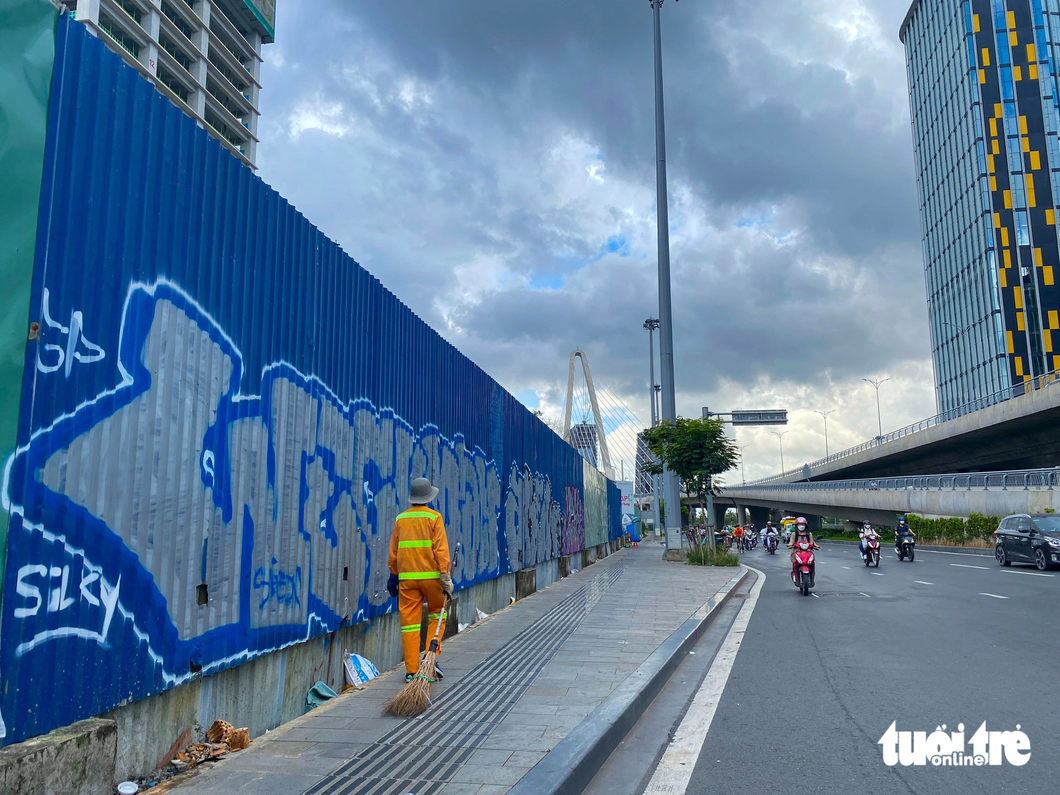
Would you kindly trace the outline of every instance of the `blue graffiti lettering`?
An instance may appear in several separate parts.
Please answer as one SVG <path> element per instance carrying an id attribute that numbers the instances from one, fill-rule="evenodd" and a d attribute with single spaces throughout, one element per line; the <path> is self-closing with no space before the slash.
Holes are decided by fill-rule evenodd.
<path id="1" fill-rule="evenodd" d="M 272 597 L 282 604 L 298 603 L 299 599 L 298 593 L 302 576 L 301 567 L 297 568 L 293 575 L 276 568 L 277 561 L 274 557 L 267 572 L 262 566 L 255 571 L 253 584 L 254 590 L 264 590 L 258 609 L 263 609 Z"/>

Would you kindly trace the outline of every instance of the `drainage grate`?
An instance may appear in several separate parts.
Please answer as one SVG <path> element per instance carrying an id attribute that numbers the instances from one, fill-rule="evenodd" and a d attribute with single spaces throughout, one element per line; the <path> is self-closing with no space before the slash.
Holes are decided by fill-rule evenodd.
<path id="1" fill-rule="evenodd" d="M 357 756 L 345 762 L 304 795 L 404 795 L 409 792 L 424 795 L 437 793 L 507 714 L 555 654 L 630 564 L 631 560 L 609 566 L 480 663 L 458 683 L 444 692 L 426 714 L 405 721 Z"/>

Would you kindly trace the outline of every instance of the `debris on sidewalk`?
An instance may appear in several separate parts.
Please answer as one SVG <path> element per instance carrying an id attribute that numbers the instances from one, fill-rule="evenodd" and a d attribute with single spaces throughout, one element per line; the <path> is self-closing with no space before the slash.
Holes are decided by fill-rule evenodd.
<path id="1" fill-rule="evenodd" d="M 206 732 L 206 739 L 211 743 L 221 745 L 227 745 L 230 750 L 235 751 L 241 750 L 249 746 L 250 741 L 248 728 L 236 728 L 226 721 L 216 720 Z"/>
<path id="2" fill-rule="evenodd" d="M 145 792 L 201 764 L 218 760 L 231 752 L 235 752 L 249 747 L 251 741 L 248 728 L 237 728 L 223 720 L 217 720 L 206 730 L 204 742 L 190 744 L 191 730 L 186 728 L 171 750 L 172 756 L 165 761 L 152 774 L 135 779 L 131 782 L 122 782 L 136 784 L 141 792 Z"/>
<path id="3" fill-rule="evenodd" d="M 356 687 L 362 686 L 372 679 L 379 676 L 379 671 L 371 661 L 359 655 L 351 653 L 343 649 L 343 659 L 346 685 Z"/>
<path id="4" fill-rule="evenodd" d="M 338 695 L 332 688 L 322 681 L 317 681 L 310 689 L 307 694 L 305 710 L 307 712 L 328 701 L 337 697 Z"/>

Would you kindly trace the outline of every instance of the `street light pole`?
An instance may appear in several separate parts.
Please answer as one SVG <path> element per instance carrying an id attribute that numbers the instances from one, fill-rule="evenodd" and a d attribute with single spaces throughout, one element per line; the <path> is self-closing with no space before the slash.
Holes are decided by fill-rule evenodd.
<path id="1" fill-rule="evenodd" d="M 739 447 L 740 453 L 741 475 L 742 485 L 746 485 L 745 471 L 744 464 L 744 452 L 746 448 L 746 445 Z"/>
<path id="2" fill-rule="evenodd" d="M 656 427 L 658 420 L 656 406 L 656 384 L 654 362 L 654 344 L 653 339 L 654 331 L 658 329 L 660 325 L 660 320 L 653 318 L 647 318 L 643 324 L 643 328 L 649 332 L 649 356 L 650 378 L 650 405 L 651 427 Z"/>
<path id="3" fill-rule="evenodd" d="M 871 379 L 863 378 L 862 380 L 872 385 L 876 391 L 876 397 L 878 417 L 878 439 L 882 438 L 882 421 L 880 407 L 879 388 L 881 384 L 891 379 L 888 377 L 881 379 Z"/>
<path id="4" fill-rule="evenodd" d="M 651 428 L 658 424 L 658 416 L 656 404 L 656 393 L 657 389 L 654 364 L 654 345 L 653 338 L 654 332 L 659 329 L 660 321 L 654 318 L 649 318 L 644 321 L 643 328 L 649 331 L 650 402 Z M 652 483 L 653 529 L 656 533 L 661 532 L 659 476 L 652 474 Z"/>
<path id="5" fill-rule="evenodd" d="M 676 421 L 676 408 L 668 227 L 666 168 L 660 10 L 663 0 L 649 0 L 653 11 L 654 38 L 655 111 L 656 133 L 658 260 L 660 343 L 660 379 L 662 388 L 661 417 L 663 421 Z M 682 545 L 680 493 L 676 473 L 663 469 L 663 496 L 667 504 L 666 519 L 666 552 L 679 551 Z"/>
<path id="6" fill-rule="evenodd" d="M 820 410 L 813 410 L 823 417 L 824 423 L 824 434 L 826 450 L 826 459 L 829 455 L 827 423 L 827 418 L 831 413 L 835 413 L 836 409 L 824 411 Z"/>
<path id="7" fill-rule="evenodd" d="M 788 435 L 789 431 L 780 432 L 772 431 L 770 432 L 777 437 L 780 443 L 781 472 L 782 475 L 786 471 L 784 465 L 783 442 L 782 440 L 784 435 Z"/>

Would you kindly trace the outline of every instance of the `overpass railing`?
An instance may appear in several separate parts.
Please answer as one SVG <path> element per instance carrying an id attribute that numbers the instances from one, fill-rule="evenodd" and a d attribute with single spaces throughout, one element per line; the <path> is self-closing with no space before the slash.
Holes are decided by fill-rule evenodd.
<path id="1" fill-rule="evenodd" d="M 765 478 L 750 482 L 745 485 L 755 485 L 782 482 L 790 478 L 812 476 L 813 470 L 842 459 L 922 431 L 940 424 L 1025 394 L 1055 385 L 1060 383 L 1060 370 L 1054 370 L 1022 383 L 1012 386 L 888 433 L 796 468 Z"/>
<path id="2" fill-rule="evenodd" d="M 760 483 L 721 488 L 721 494 L 727 496 L 753 492 L 824 492 L 862 490 L 878 491 L 885 490 L 995 490 L 1021 489 L 1026 490 L 1050 490 L 1060 487 L 1060 468 L 990 472 L 888 477 L 827 481 L 784 483 Z"/>

